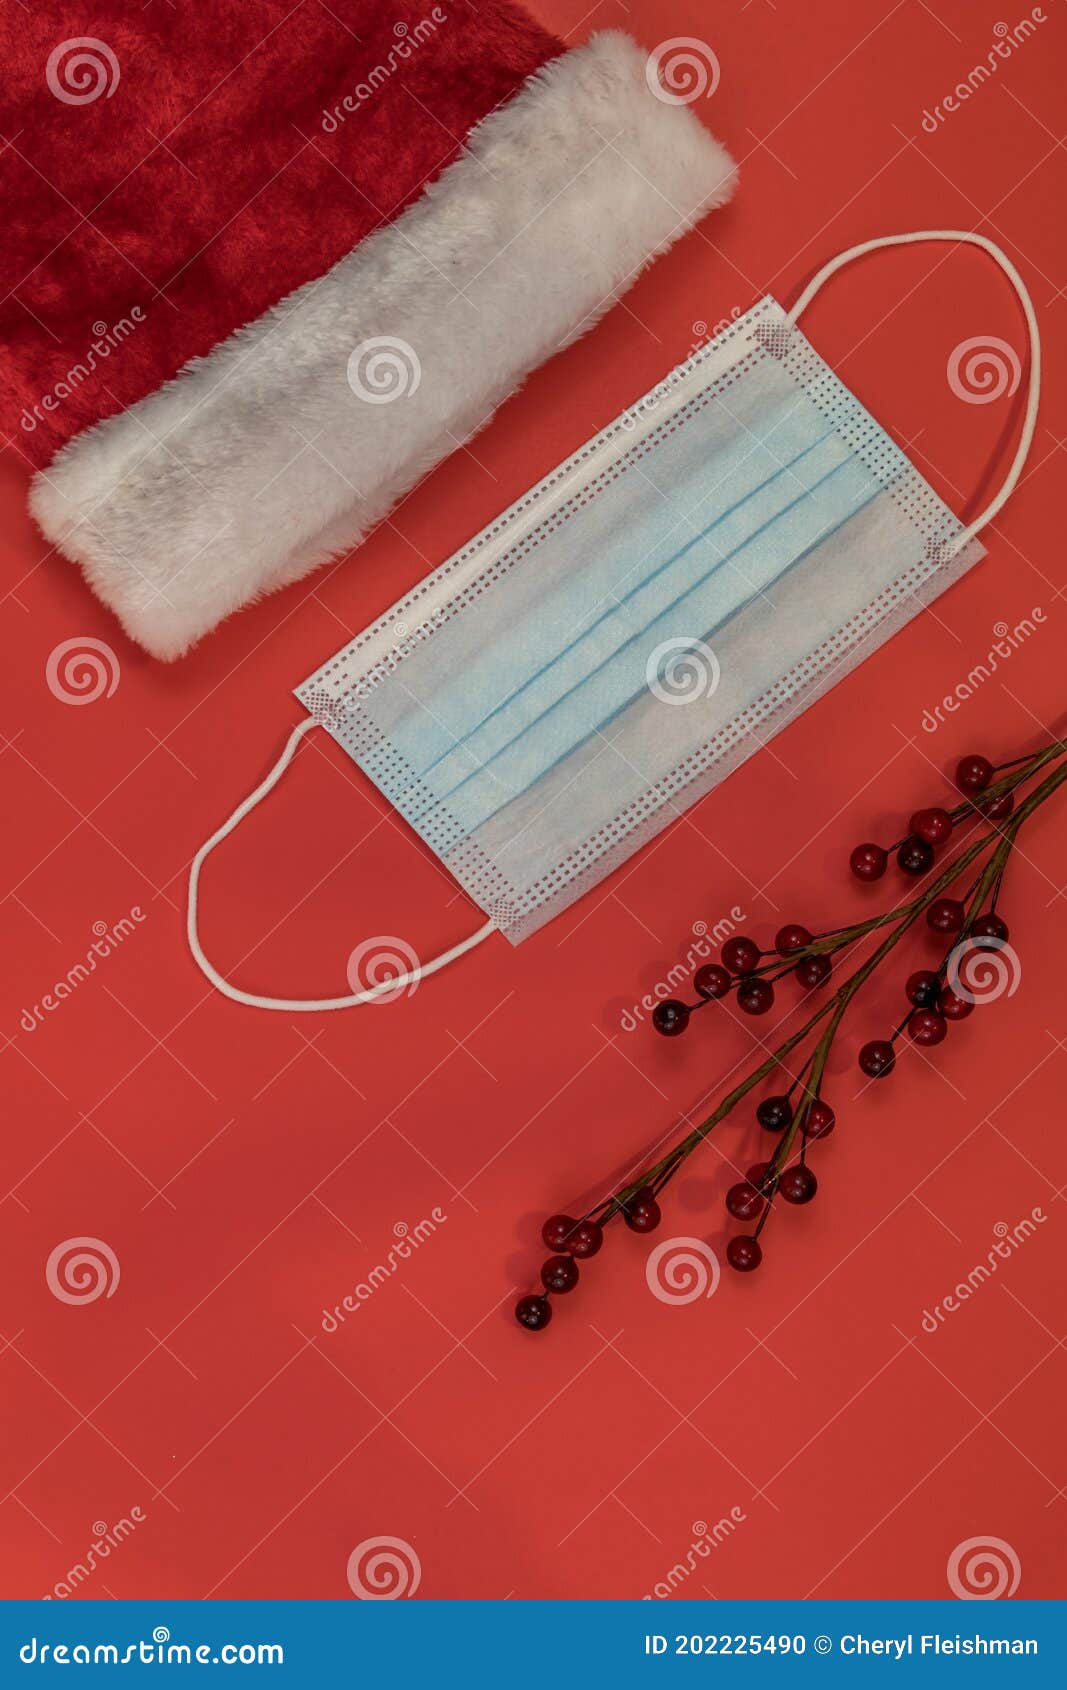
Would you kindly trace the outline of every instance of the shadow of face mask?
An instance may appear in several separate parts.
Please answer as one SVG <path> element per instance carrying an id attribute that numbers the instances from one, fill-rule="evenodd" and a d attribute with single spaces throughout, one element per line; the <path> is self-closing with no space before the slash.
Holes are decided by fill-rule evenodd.
<path id="1" fill-rule="evenodd" d="M 517 943 L 587 893 L 869 655 L 984 554 L 974 535 L 998 512 L 1018 478 L 1034 428 L 1039 385 L 1039 344 L 1032 306 L 1020 276 L 996 246 L 979 235 L 936 231 L 884 238 L 843 253 L 820 271 L 790 313 L 767 296 L 565 462 L 295 690 L 309 712 L 268 777 L 196 855 L 190 880 L 188 942 L 214 985 L 241 1003 L 292 1011 L 338 1008 L 375 999 L 448 964 L 497 931 Z M 259 997 L 226 982 L 203 955 L 197 931 L 198 880 L 203 860 L 280 779 L 304 733 L 318 724 L 331 734 L 432 850 L 487 919 L 469 940 L 398 977 L 342 997 L 311 1000 Z M 1016 458 L 996 499 L 966 528 L 795 327 L 812 296 L 843 263 L 877 247 L 928 239 L 967 241 L 992 254 L 1013 283 L 1030 328 L 1031 386 Z"/>

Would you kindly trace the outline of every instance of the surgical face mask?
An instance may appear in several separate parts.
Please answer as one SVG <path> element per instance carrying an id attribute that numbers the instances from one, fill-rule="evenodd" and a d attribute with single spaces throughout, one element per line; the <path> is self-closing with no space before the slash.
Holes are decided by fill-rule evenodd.
<path id="1" fill-rule="evenodd" d="M 1032 304 L 1016 270 L 994 244 L 978 234 L 938 231 L 882 238 L 845 252 L 820 271 L 790 312 L 766 297 L 555 471 L 296 689 L 308 712 L 269 775 L 195 857 L 191 873 L 188 932 L 193 955 L 217 988 L 243 1004 L 294 1011 L 331 1009 L 373 1000 L 442 967 L 497 932 L 518 943 L 591 889 L 884 642 L 983 554 L 974 536 L 1000 509 L 1018 478 L 1034 431 L 1039 387 L 1039 340 Z M 303 735 L 318 723 L 331 734 L 435 853 L 487 919 L 467 941 L 398 978 L 343 997 L 309 1000 L 262 998 L 227 983 L 204 957 L 196 925 L 202 861 L 279 780 Z M 1017 290 L 1030 332 L 1030 395 L 1018 450 L 1002 489 L 982 515 L 966 528 L 795 327 L 811 298 L 842 264 L 874 248 L 930 239 L 970 242 L 993 255 Z"/>

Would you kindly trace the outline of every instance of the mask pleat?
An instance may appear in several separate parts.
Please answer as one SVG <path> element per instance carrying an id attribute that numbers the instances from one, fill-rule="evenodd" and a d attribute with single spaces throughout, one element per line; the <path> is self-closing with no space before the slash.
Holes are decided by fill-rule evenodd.
<path id="1" fill-rule="evenodd" d="M 488 718 L 571 646 L 604 614 L 666 568 L 687 543 L 747 506 L 747 533 L 759 523 L 758 495 L 774 477 L 826 435 L 826 424 L 809 400 L 770 363 L 771 392 L 762 414 L 743 387 L 707 404 L 700 432 L 683 428 L 668 434 L 651 452 L 637 443 L 617 459 L 609 484 L 595 500 L 579 494 L 566 508 L 564 516 L 530 546 L 530 568 L 510 577 L 502 589 L 509 601 L 506 615 L 496 609 L 497 588 L 490 589 L 443 630 L 453 659 L 447 666 L 435 661 L 432 643 L 405 663 L 404 685 L 389 692 L 377 714 L 418 778 L 426 775 L 441 758 L 470 739 Z"/>
<path id="2" fill-rule="evenodd" d="M 657 677 L 648 663 L 657 646 L 679 637 L 707 641 L 744 605 L 770 588 L 784 568 L 835 529 L 877 491 L 877 484 L 836 439 L 828 436 L 770 480 L 758 494 L 759 524 L 739 545 L 730 525 L 748 526 L 750 514 L 740 507 L 715 523 L 716 534 L 702 533 L 570 648 L 492 716 L 465 744 L 440 760 L 423 784 L 465 829 L 475 828 L 541 777 L 578 742 L 607 729 L 614 717 Z"/>

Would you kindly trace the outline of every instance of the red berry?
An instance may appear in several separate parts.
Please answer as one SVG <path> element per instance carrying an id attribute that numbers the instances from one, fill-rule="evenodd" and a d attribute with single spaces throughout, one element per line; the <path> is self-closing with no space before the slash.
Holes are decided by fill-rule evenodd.
<path id="1" fill-rule="evenodd" d="M 917 835 L 909 835 L 901 844 L 897 852 L 897 862 L 902 871 L 913 878 L 925 874 L 934 861 L 934 849 Z"/>
<path id="2" fill-rule="evenodd" d="M 955 776 L 957 787 L 964 793 L 972 794 L 984 790 L 990 783 L 995 772 L 994 766 L 988 759 L 979 754 L 972 754 L 965 757 L 958 763 Z"/>
<path id="3" fill-rule="evenodd" d="M 770 1132 L 779 1134 L 790 1126 L 793 1116 L 793 1109 L 788 1097 L 780 1094 L 762 1099 L 756 1110 L 758 1123 Z"/>
<path id="4" fill-rule="evenodd" d="M 912 816 L 909 822 L 909 832 L 915 834 L 931 846 L 936 846 L 945 842 L 951 835 L 953 827 L 952 817 L 946 809 L 936 807 L 918 810 Z"/>
<path id="5" fill-rule="evenodd" d="M 829 955 L 821 953 L 803 959 L 795 965 L 794 974 L 799 984 L 806 990 L 813 990 L 825 983 L 832 971 L 832 963 Z"/>
<path id="6" fill-rule="evenodd" d="M 941 993 L 939 1006 L 941 1015 L 948 1021 L 960 1021 L 965 1019 L 972 1013 L 975 1006 L 971 999 L 960 996 L 950 987 L 946 986 Z"/>
<path id="7" fill-rule="evenodd" d="M 880 879 L 885 873 L 888 859 L 886 851 L 875 843 L 868 842 L 856 846 L 850 855 L 850 868 L 853 875 L 863 881 L 868 882 Z"/>
<path id="8" fill-rule="evenodd" d="M 836 1118 L 833 1108 L 821 1098 L 816 1098 L 810 1107 L 804 1129 L 806 1138 L 819 1139 L 828 1136 L 834 1129 Z"/>
<path id="9" fill-rule="evenodd" d="M 601 1248 L 603 1241 L 603 1229 L 598 1222 L 588 1219 L 583 1219 L 576 1224 L 568 1239 L 568 1248 L 571 1255 L 581 1260 L 587 1259 L 595 1255 Z"/>
<path id="10" fill-rule="evenodd" d="M 685 1031 L 689 1021 L 690 1013 L 689 1008 L 683 1003 L 677 1000 L 667 1000 L 656 1005 L 652 1015 L 652 1024 L 656 1031 L 664 1037 L 676 1037 Z"/>
<path id="11" fill-rule="evenodd" d="M 554 1255 L 543 1264 L 541 1270 L 541 1280 L 547 1291 L 558 1294 L 563 1294 L 574 1288 L 578 1281 L 579 1271 L 573 1258 L 569 1255 Z"/>
<path id="12" fill-rule="evenodd" d="M 705 964 L 697 969 L 693 977 L 693 984 L 698 996 L 704 999 L 720 999 L 728 993 L 732 984 L 732 977 L 726 969 L 717 964 Z"/>
<path id="13" fill-rule="evenodd" d="M 726 1206 L 728 1211 L 734 1218 L 744 1221 L 754 1220 L 763 1209 L 765 1200 L 762 1194 L 747 1180 L 731 1186 L 726 1196 Z"/>
<path id="14" fill-rule="evenodd" d="M 763 1161 L 751 1166 L 746 1175 L 747 1182 L 765 1194 L 773 1182 L 771 1177 L 772 1165 L 769 1161 Z"/>
<path id="15" fill-rule="evenodd" d="M 739 1235 L 730 1239 L 726 1251 L 727 1262 L 736 1271 L 744 1273 L 751 1272 L 758 1268 L 762 1260 L 762 1249 L 756 1237 L 745 1235 Z"/>
<path id="16" fill-rule="evenodd" d="M 644 1186 L 624 1205 L 624 1219 L 627 1226 L 633 1231 L 640 1233 L 652 1232 L 659 1224 L 661 1219 L 661 1211 L 650 1188 Z"/>
<path id="17" fill-rule="evenodd" d="M 735 936 L 728 940 L 722 948 L 721 957 L 723 965 L 733 974 L 744 975 L 752 973 L 759 965 L 761 953 L 753 940 L 743 936 Z"/>
<path id="18" fill-rule="evenodd" d="M 989 912 L 978 917 L 973 924 L 969 935 L 974 938 L 984 937 L 993 939 L 1001 943 L 1007 943 L 1010 931 L 1007 924 L 994 913 Z"/>
<path id="19" fill-rule="evenodd" d="M 957 900 L 949 898 L 939 898 L 934 900 L 928 908 L 926 917 L 927 925 L 935 932 L 946 935 L 958 932 L 962 927 L 966 912 L 963 904 Z"/>
<path id="20" fill-rule="evenodd" d="M 769 1011 L 774 1001 L 774 990 L 770 982 L 757 976 L 750 976 L 741 980 L 737 993 L 738 1007 L 748 1015 L 761 1015 Z"/>
<path id="21" fill-rule="evenodd" d="M 531 1331 L 541 1330 L 549 1324 L 552 1314 L 551 1304 L 546 1296 L 529 1295 L 520 1299 L 515 1308 L 515 1316 L 520 1325 Z"/>
<path id="22" fill-rule="evenodd" d="M 991 821 L 999 821 L 1012 813 L 1014 806 L 1014 792 L 1008 791 L 990 801 L 979 802 L 977 807 L 984 818 Z"/>
<path id="23" fill-rule="evenodd" d="M 858 1060 L 861 1071 L 869 1077 L 878 1079 L 889 1075 L 895 1065 L 895 1052 L 893 1044 L 886 1040 L 873 1040 L 865 1044 L 860 1051 Z"/>
<path id="24" fill-rule="evenodd" d="M 806 1204 L 814 1198 L 818 1183 L 815 1174 L 804 1164 L 798 1164 L 784 1169 L 779 1184 L 779 1188 L 782 1198 L 792 1204 Z"/>
<path id="25" fill-rule="evenodd" d="M 909 1034 L 915 1043 L 924 1046 L 934 1046 L 941 1043 L 946 1036 L 948 1028 L 946 1020 L 938 1011 L 931 1008 L 915 1009 L 908 1023 Z"/>
<path id="26" fill-rule="evenodd" d="M 779 955 L 784 957 L 809 945 L 812 941 L 812 935 L 805 927 L 796 923 L 789 923 L 780 928 L 775 938 L 775 947 Z"/>
<path id="27" fill-rule="evenodd" d="M 906 997 L 914 1006 L 924 1008 L 936 1006 L 941 988 L 941 980 L 938 974 L 930 970 L 919 970 L 909 976 L 905 988 Z"/>
<path id="28" fill-rule="evenodd" d="M 569 1249 L 571 1237 L 579 1223 L 573 1218 L 561 1213 L 548 1218 L 543 1225 L 541 1235 L 545 1245 L 552 1253 L 558 1253 Z"/>

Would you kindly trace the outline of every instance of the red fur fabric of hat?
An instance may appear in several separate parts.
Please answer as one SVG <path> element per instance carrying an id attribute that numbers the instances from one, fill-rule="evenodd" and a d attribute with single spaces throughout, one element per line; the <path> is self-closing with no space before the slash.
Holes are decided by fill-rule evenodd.
<path id="1" fill-rule="evenodd" d="M 30 506 L 48 538 L 82 566 L 90 584 L 148 651 L 174 658 L 239 606 L 355 543 L 425 471 L 480 425 L 529 370 L 602 313 L 645 262 L 730 191 L 732 164 L 692 114 L 657 96 L 644 54 L 622 36 L 606 34 L 571 52 L 509 0 L 333 0 L 329 9 L 313 0 L 199 0 L 195 8 L 117 0 L 102 10 L 47 0 L 31 9 L 5 7 L 0 95 L 0 193 L 6 216 L 0 261 L 0 430 L 36 472 Z"/>
<path id="2" fill-rule="evenodd" d="M 194 8 L 124 0 L 100 10 L 62 0 L 25 11 L 6 5 L 0 104 L 0 195 L 6 228 L 0 247 L 0 428 L 38 468 L 82 428 L 137 401 L 293 290 L 324 273 L 375 228 L 389 221 L 456 156 L 471 128 L 562 48 L 552 36 L 508 5 L 452 5 L 446 23 L 434 25 L 433 6 L 341 0 L 330 8 L 291 0 L 198 0 Z M 87 372 L 69 382 L 72 358 Z M 108 40 L 88 40 L 91 24 Z"/>

